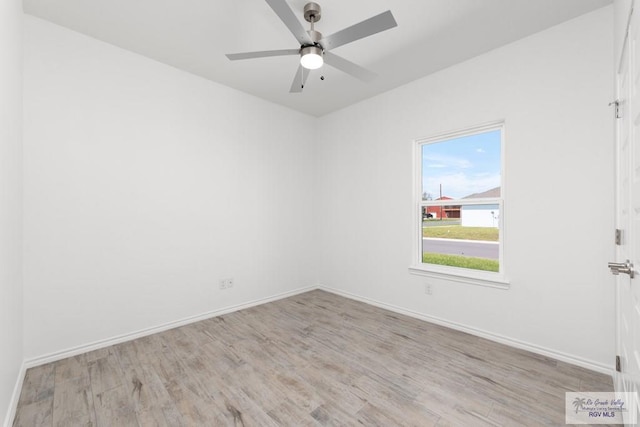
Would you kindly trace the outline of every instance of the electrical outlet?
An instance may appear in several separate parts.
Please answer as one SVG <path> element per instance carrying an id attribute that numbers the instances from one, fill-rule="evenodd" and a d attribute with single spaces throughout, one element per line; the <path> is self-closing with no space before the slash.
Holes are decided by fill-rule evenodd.
<path id="1" fill-rule="evenodd" d="M 431 284 L 427 283 L 426 285 L 425 283 L 425 293 L 428 295 L 433 295 L 433 286 Z"/>
<path id="2" fill-rule="evenodd" d="M 232 288 L 234 285 L 234 279 L 232 278 L 229 278 L 225 279 L 221 279 L 219 282 L 219 289 L 224 290 L 230 288 Z"/>

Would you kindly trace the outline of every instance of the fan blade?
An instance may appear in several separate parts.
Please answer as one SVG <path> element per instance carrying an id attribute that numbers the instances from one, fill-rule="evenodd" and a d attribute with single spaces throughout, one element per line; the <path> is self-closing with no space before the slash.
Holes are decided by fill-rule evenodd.
<path id="1" fill-rule="evenodd" d="M 323 38 L 319 43 L 326 49 L 333 49 L 346 44 L 398 26 L 390 10 L 380 14 L 359 23 L 346 28 L 333 34 Z"/>
<path id="2" fill-rule="evenodd" d="M 269 5 L 296 38 L 301 45 L 310 44 L 314 44 L 309 35 L 285 0 L 265 0 Z"/>
<path id="3" fill-rule="evenodd" d="M 257 58 L 279 56 L 294 55 L 298 55 L 300 51 L 299 49 L 282 49 L 280 50 L 262 51 L 226 54 L 229 60 L 239 60 Z"/>
<path id="4" fill-rule="evenodd" d="M 290 90 L 290 93 L 300 93 L 303 89 L 309 74 L 310 70 L 305 68 L 300 65 L 293 80 Z"/>
<path id="5" fill-rule="evenodd" d="M 354 77 L 366 82 L 370 82 L 378 76 L 374 73 L 356 64 L 345 59 L 330 52 L 324 52 L 324 59 L 325 63 L 334 67 Z"/>

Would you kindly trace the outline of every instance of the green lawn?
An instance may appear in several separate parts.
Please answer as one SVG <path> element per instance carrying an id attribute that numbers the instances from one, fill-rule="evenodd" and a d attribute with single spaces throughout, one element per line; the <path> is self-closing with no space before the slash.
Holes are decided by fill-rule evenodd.
<path id="1" fill-rule="evenodd" d="M 441 238 L 488 241 L 499 241 L 499 232 L 498 228 L 490 227 L 464 227 L 460 225 L 444 225 L 442 226 L 431 226 L 423 227 L 423 237 L 434 238 Z"/>
<path id="2" fill-rule="evenodd" d="M 450 255 L 434 253 L 423 253 L 423 263 L 443 265 L 464 268 L 497 272 L 499 271 L 499 261 L 490 259 L 470 257 L 455 255 Z"/>

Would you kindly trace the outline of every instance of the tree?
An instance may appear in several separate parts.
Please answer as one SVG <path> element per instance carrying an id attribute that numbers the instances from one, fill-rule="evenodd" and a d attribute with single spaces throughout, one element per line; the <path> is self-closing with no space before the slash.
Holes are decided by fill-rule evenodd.
<path id="1" fill-rule="evenodd" d="M 585 403 L 585 398 L 582 398 L 576 397 L 573 402 L 573 406 L 575 406 L 576 413 L 578 413 L 578 410 L 582 410 Z"/>

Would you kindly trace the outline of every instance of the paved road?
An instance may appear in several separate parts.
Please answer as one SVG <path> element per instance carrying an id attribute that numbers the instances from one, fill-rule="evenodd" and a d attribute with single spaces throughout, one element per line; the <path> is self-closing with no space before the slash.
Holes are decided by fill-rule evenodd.
<path id="1" fill-rule="evenodd" d="M 423 238 L 423 252 L 432 252 L 445 254 L 462 255 L 473 257 L 479 257 L 498 260 L 499 256 L 499 246 L 497 242 L 481 242 L 460 240 L 448 239 L 441 239 Z"/>

